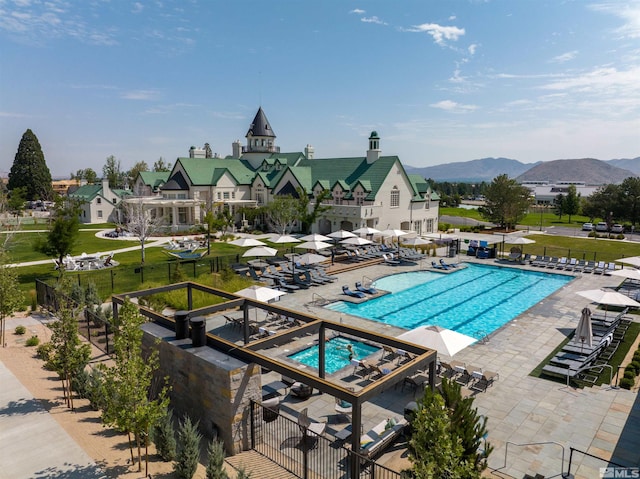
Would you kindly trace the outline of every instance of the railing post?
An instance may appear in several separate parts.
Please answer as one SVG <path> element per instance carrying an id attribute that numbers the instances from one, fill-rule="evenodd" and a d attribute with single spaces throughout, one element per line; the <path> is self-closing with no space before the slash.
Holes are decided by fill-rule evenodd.
<path id="1" fill-rule="evenodd" d="M 251 445 L 251 449 L 255 449 L 255 413 L 256 403 L 252 400 L 251 399 L 250 406 L 250 427 L 251 431 L 250 436 Z"/>

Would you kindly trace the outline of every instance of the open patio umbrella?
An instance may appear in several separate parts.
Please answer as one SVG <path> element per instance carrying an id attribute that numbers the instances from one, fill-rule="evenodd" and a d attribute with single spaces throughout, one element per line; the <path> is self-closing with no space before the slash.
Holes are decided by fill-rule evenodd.
<path id="1" fill-rule="evenodd" d="M 327 260 L 327 257 L 313 253 L 307 253 L 295 256 L 295 260 L 296 260 L 302 264 L 308 265 L 320 263 Z"/>
<path id="2" fill-rule="evenodd" d="M 431 241 L 430 240 L 426 240 L 420 237 L 417 236 L 415 237 L 404 239 L 403 237 L 402 242 L 403 244 L 411 246 L 421 246 L 426 245 L 431 243 Z"/>
<path id="3" fill-rule="evenodd" d="M 239 296 L 260 301 L 267 303 L 287 293 L 282 291 L 262 286 L 252 285 L 251 287 L 245 288 L 234 293 Z"/>
<path id="4" fill-rule="evenodd" d="M 242 247 L 267 246 L 264 242 L 253 238 L 240 238 L 229 242 L 229 244 Z"/>
<path id="5" fill-rule="evenodd" d="M 640 270 L 633 268 L 623 268 L 625 269 L 615 270 L 610 272 L 610 275 L 617 276 L 638 281 L 640 281 Z"/>
<path id="6" fill-rule="evenodd" d="M 396 229 L 387 229 L 380 232 L 380 234 L 384 237 L 397 237 L 398 239 L 398 254 L 400 251 L 400 237 L 408 234 L 408 233 L 402 230 Z"/>
<path id="7" fill-rule="evenodd" d="M 581 343 L 581 351 L 586 343 L 590 347 L 592 347 L 593 334 L 592 330 L 591 315 L 591 310 L 587 307 L 582 309 L 581 317 L 577 326 L 573 340 L 573 341 Z"/>
<path id="8" fill-rule="evenodd" d="M 331 241 L 332 238 L 323 235 L 317 234 L 308 234 L 310 235 L 302 236 L 300 239 L 301 241 L 310 242 L 318 241 L 321 242 Z"/>
<path id="9" fill-rule="evenodd" d="M 275 235 L 269 240 L 273 243 L 279 244 L 294 243 L 299 243 L 301 240 L 293 236 L 289 235 Z"/>
<path id="10" fill-rule="evenodd" d="M 251 248 L 245 252 L 242 256 L 245 257 L 262 257 L 275 256 L 277 253 L 277 249 L 272 248 L 265 246 L 257 246 L 252 248 Z"/>
<path id="11" fill-rule="evenodd" d="M 313 241 L 306 241 L 303 243 L 296 245 L 295 248 L 304 249 L 314 250 L 316 251 L 328 248 L 330 248 L 332 245 L 323 241 L 317 240 Z"/>
<path id="12" fill-rule="evenodd" d="M 353 231 L 353 233 L 363 235 L 371 235 L 380 234 L 381 232 L 380 230 L 370 227 L 363 227 Z"/>
<path id="13" fill-rule="evenodd" d="M 417 344 L 438 351 L 438 353 L 451 357 L 477 340 L 475 338 L 438 326 L 432 325 L 430 326 L 421 326 L 401 334 L 397 338 Z"/>
<path id="14" fill-rule="evenodd" d="M 338 231 L 328 234 L 327 236 L 334 239 L 335 240 L 341 240 L 353 237 L 357 237 L 355 236 L 357 235 L 349 231 L 343 230 L 338 230 Z"/>
<path id="15" fill-rule="evenodd" d="M 355 245 L 359 246 L 366 245 L 373 243 L 373 242 L 367 239 L 355 236 L 340 241 L 341 244 L 351 245 Z"/>
<path id="16" fill-rule="evenodd" d="M 623 258 L 617 259 L 613 261 L 620 262 L 627 264 L 630 264 L 637 267 L 640 267 L 640 256 L 636 256 L 632 257 Z"/>
<path id="17" fill-rule="evenodd" d="M 577 294 L 599 304 L 605 305 L 605 317 L 606 317 L 608 306 L 619 306 L 640 307 L 640 303 L 621 293 L 614 291 L 599 289 L 594 290 L 577 291 Z"/>
<path id="18" fill-rule="evenodd" d="M 506 238 L 504 242 L 507 244 L 522 245 L 527 244 L 531 244 L 536 243 L 536 241 L 520 236 L 516 236 L 518 237 L 512 237 Z"/>

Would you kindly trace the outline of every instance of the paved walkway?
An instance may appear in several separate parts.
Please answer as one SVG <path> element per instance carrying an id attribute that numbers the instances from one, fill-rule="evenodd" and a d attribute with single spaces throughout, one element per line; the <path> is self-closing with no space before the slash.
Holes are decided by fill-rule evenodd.
<path id="1" fill-rule="evenodd" d="M 575 293 L 582 290 L 619 285 L 620 278 L 588 274 L 576 274 L 574 280 L 491 335 L 488 343 L 473 345 L 457 354 L 455 359 L 485 369 L 499 372 L 500 379 L 485 392 L 475 395 L 475 407 L 488 418 L 489 441 L 495 448 L 489 462 L 489 467 L 505 477 L 539 473 L 551 478 L 567 468 L 568 463 L 562 464 L 563 451 L 567 462 L 570 447 L 628 466 L 640 464 L 640 400 L 635 392 L 607 387 L 575 389 L 547 380 L 532 377 L 528 374 L 576 328 L 581 309 L 590 302 Z M 359 270 L 340 273 L 340 281 L 330 285 L 297 292 L 281 297 L 281 305 L 318 316 L 394 336 L 404 331 L 395 327 L 339 313 L 316 305 L 318 296 L 332 301 L 341 299 L 341 286 L 365 279 L 375 279 L 386 274 L 416 269 L 421 267 L 393 267 L 381 264 Z M 607 466 L 606 462 L 595 460 L 574 451 L 572 472 L 577 477 L 591 478 L 599 476 L 599 468 Z M 544 445 L 515 446 L 532 443 L 549 443 Z M 467 262 L 467 256 L 458 258 Z"/>

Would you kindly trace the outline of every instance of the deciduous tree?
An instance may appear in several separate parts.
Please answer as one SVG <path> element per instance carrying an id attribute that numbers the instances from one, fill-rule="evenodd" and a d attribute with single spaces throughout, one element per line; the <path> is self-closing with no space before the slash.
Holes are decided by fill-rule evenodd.
<path id="1" fill-rule="evenodd" d="M 577 191 L 576 185 L 569 185 L 567 193 L 564 200 L 564 211 L 568 216 L 568 222 L 571 223 L 571 217 L 579 213 L 581 203 L 580 199 L 580 195 Z"/>
<path id="2" fill-rule="evenodd" d="M 5 318 L 12 315 L 21 306 L 23 299 L 23 294 L 20 289 L 16 268 L 8 267 L 8 256 L 4 251 L 0 251 L 0 343 L 4 348 L 6 341 Z"/>
<path id="3" fill-rule="evenodd" d="M 140 242 L 141 248 L 141 264 L 145 263 L 145 242 L 152 236 L 160 230 L 164 224 L 165 220 L 163 216 L 154 216 L 153 210 L 149 208 L 145 208 L 142 198 L 133 198 L 123 202 L 125 214 L 125 221 L 127 229 L 130 233 L 137 237 Z"/>
<path id="4" fill-rule="evenodd" d="M 321 214 L 331 209 L 331 206 L 321 204 L 325 200 L 332 197 L 331 190 L 322 190 L 315 198 L 312 206 L 310 208 L 311 201 L 308 194 L 304 188 L 299 187 L 297 190 L 298 196 L 298 205 L 297 203 L 298 216 L 301 222 L 301 231 L 304 233 L 310 233 L 310 228 Z"/>
<path id="5" fill-rule="evenodd" d="M 298 200 L 288 195 L 281 196 L 275 196 L 271 202 L 263 208 L 267 220 L 271 227 L 278 233 L 283 235 L 292 229 L 294 222 L 299 219 Z"/>
<path id="6" fill-rule="evenodd" d="M 54 255 L 58 258 L 59 265 L 64 265 L 63 260 L 66 255 L 71 253 L 79 235 L 79 207 L 76 202 L 70 201 L 65 204 L 61 202 L 57 202 L 52 214 L 53 219 L 45 242 L 37 245 L 37 249 L 45 254 Z M 62 266 L 60 270 L 62 274 Z"/>
<path id="7" fill-rule="evenodd" d="M 124 188 L 126 181 L 126 173 L 122 171 L 120 161 L 116 159 L 112 154 L 106 160 L 105 164 L 103 167 L 103 177 L 108 179 L 110 188 Z"/>
<path id="8" fill-rule="evenodd" d="M 161 156 L 155 163 L 154 161 L 153 170 L 155 172 L 170 172 L 172 168 L 172 164 L 169 162 L 165 162 L 163 158 Z"/>
<path id="9" fill-rule="evenodd" d="M 144 172 L 149 171 L 149 167 L 145 161 L 140 161 L 135 164 L 127 173 L 127 178 L 129 189 L 133 190 L 133 186 L 136 179 L 140 172 Z"/>
<path id="10" fill-rule="evenodd" d="M 480 214 L 485 218 L 499 225 L 507 230 L 515 226 L 525 215 L 527 211 L 531 200 L 529 190 L 525 187 L 518 184 L 515 179 L 510 179 L 505 173 L 493 179 L 491 183 L 487 188 L 485 192 L 485 206 L 479 208 Z"/>
<path id="11" fill-rule="evenodd" d="M 25 196 L 27 200 L 34 200 L 38 199 L 47 200 L 53 200 L 53 195 L 52 180 L 50 171 L 46 164 L 43 152 L 36 136 L 29 128 L 23 135 L 21 140 L 12 166 L 9 174 L 8 189 L 11 190 L 21 187 L 25 187 Z"/>

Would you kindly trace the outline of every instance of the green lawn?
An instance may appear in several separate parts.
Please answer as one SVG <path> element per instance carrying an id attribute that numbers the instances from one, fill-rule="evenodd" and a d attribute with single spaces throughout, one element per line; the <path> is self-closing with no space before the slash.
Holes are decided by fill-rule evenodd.
<path id="1" fill-rule="evenodd" d="M 518 225 L 528 226 L 532 228 L 539 228 L 542 220 L 542 227 L 556 226 L 560 225 L 570 227 L 580 228 L 584 222 L 588 222 L 590 218 L 579 215 L 571 217 L 571 222 L 568 221 L 569 217 L 565 215 L 560 220 L 556 214 L 549 212 L 541 212 L 532 211 L 523 218 Z M 465 218 L 469 218 L 481 221 L 487 221 L 480 214 L 477 209 L 453 208 L 445 208 L 439 209 L 440 215 L 458 216 Z"/>
<path id="2" fill-rule="evenodd" d="M 611 261 L 623 257 L 636 256 L 640 255 L 640 244 L 617 240 L 611 240 L 577 237 L 553 236 L 552 235 L 536 234 L 527 237 L 536 241 L 536 244 L 524 245 L 523 252 L 540 255 L 575 257 L 581 259 L 603 261 Z M 508 251 L 509 245 L 505 245 L 505 249 Z"/>

